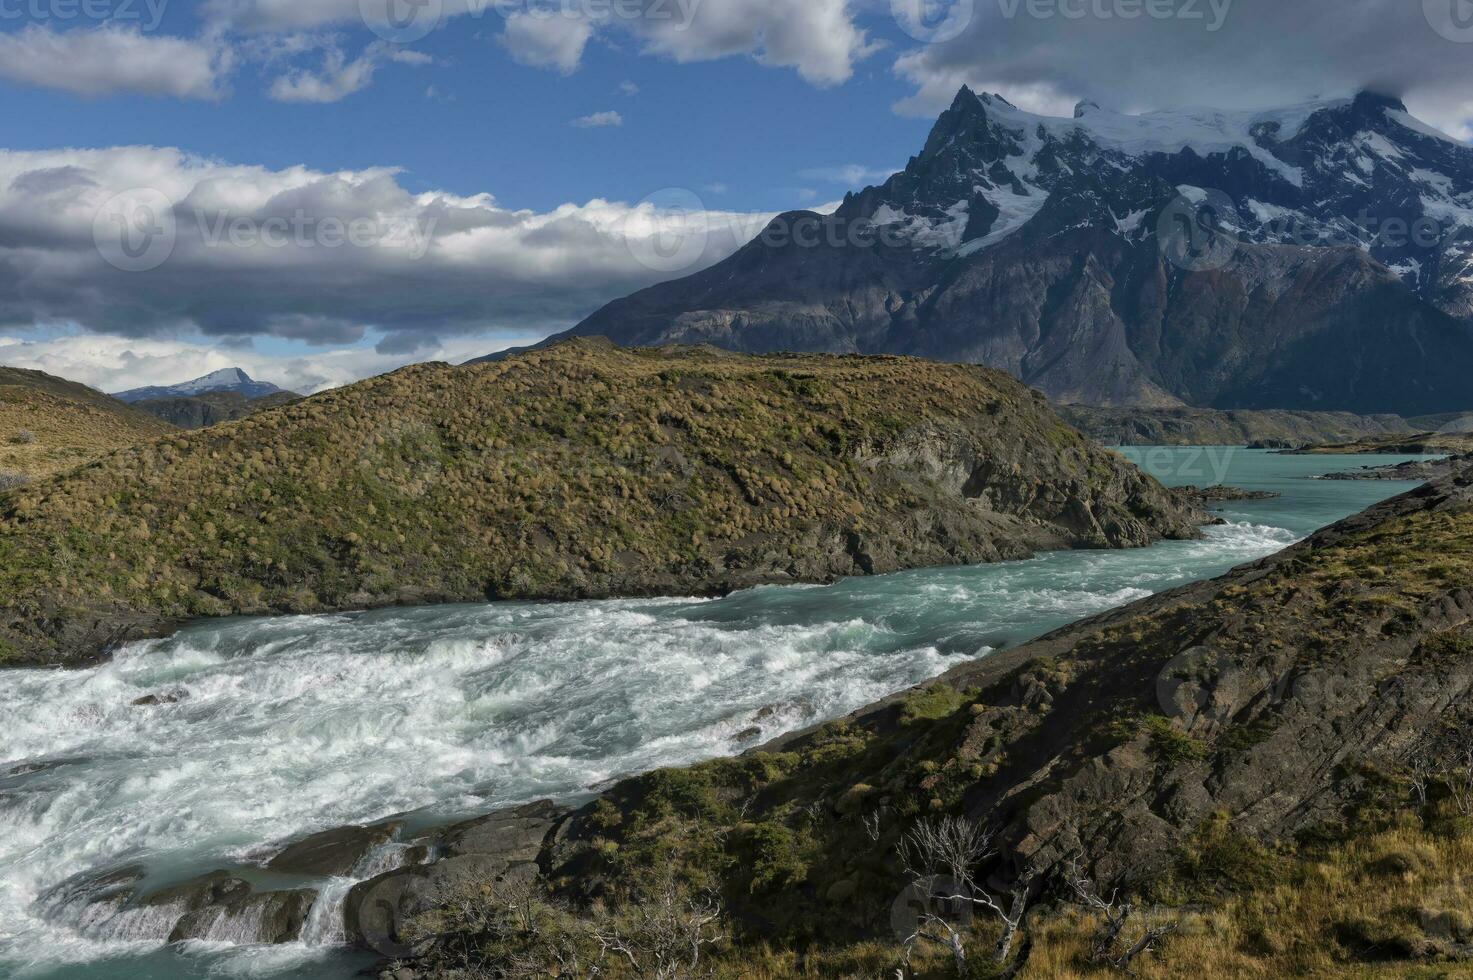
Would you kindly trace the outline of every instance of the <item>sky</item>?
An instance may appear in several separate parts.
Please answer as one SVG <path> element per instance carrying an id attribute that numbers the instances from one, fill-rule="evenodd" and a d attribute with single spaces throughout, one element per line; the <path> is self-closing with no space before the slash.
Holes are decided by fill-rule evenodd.
<path id="1" fill-rule="evenodd" d="M 1195 104 L 1238 109 L 1338 96 L 1368 87 L 1402 96 L 1416 115 L 1464 140 L 1473 134 L 1473 0 L 0 0 L 0 363 L 46 370 L 108 390 L 173 383 L 231 365 L 296 391 L 316 391 L 420 360 L 462 360 L 566 329 L 610 299 L 720 261 L 784 209 L 821 209 L 902 167 L 963 83 L 1035 111 L 1067 116 L 1080 98 L 1129 113 Z"/>

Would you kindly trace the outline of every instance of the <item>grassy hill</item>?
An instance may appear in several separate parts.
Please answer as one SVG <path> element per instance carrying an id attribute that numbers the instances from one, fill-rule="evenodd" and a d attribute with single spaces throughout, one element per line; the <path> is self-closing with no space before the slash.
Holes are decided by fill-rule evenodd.
<path id="1" fill-rule="evenodd" d="M 597 958 L 612 937 L 641 956 L 656 950 L 667 927 L 710 942 L 701 952 L 714 977 L 895 977 L 930 874 L 945 875 L 947 893 L 987 894 L 1021 926 L 1009 955 L 1024 977 L 1144 977 L 1467 976 L 1473 931 L 1473 468 L 1343 522 L 1272 558 L 1065 628 L 1034 643 L 958 667 L 941 679 L 743 757 L 629 778 L 572 814 L 546 807 L 490 817 L 449 834 L 453 861 L 388 873 L 356 887 L 348 903 L 353 934 L 380 936 L 385 905 L 422 977 L 461 976 L 457 971 Z M 944 944 L 921 943 L 904 977 L 1008 976 L 991 959 L 1003 915 L 980 904 L 956 928 L 965 968 Z M 987 846 L 948 847 L 945 826 L 987 830 Z"/>
<path id="2" fill-rule="evenodd" d="M 1118 456 L 1097 448 L 1061 422 L 1035 394 L 1000 372 L 900 358 L 748 357 L 703 349 L 631 351 L 580 340 L 490 365 L 418 365 L 246 419 L 126 450 L 81 470 L 0 497 L 0 648 L 14 661 L 69 660 L 96 652 L 118 638 L 156 633 L 183 618 L 241 613 L 282 613 L 493 597 L 562 598 L 725 591 L 762 582 L 820 581 L 922 565 L 994 561 L 1048 548 L 1131 546 L 1194 533 L 1197 515 Z"/>
<path id="3" fill-rule="evenodd" d="M 35 479 L 64 471 L 118 449 L 159 437 L 174 431 L 174 427 L 83 385 L 61 379 L 42 372 L 0 367 L 0 482 L 17 482 L 5 479 L 5 474 Z"/>

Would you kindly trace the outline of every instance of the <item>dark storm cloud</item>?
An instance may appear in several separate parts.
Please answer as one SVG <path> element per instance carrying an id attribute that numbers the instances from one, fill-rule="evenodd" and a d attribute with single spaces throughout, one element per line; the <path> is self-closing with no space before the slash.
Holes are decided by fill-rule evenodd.
<path id="1" fill-rule="evenodd" d="M 962 82 L 1002 92 L 1029 108 L 1065 111 L 1079 98 L 1124 111 L 1188 105 L 1242 108 L 1282 104 L 1369 88 L 1405 96 L 1415 112 L 1444 127 L 1460 128 L 1473 113 L 1473 27 L 1464 29 L 1452 13 L 1466 0 L 1055 0 L 961 0 L 952 8 L 956 18 L 945 31 L 912 31 L 923 38 L 951 35 L 964 20 L 968 26 L 957 35 L 900 56 L 895 70 L 918 85 L 918 95 L 902 105 L 905 110 L 929 114 L 949 101 Z"/>

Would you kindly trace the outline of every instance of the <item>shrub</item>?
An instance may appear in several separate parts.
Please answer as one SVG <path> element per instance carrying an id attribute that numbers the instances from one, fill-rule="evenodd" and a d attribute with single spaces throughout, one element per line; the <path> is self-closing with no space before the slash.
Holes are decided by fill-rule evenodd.
<path id="1" fill-rule="evenodd" d="M 903 723 L 908 724 L 924 720 L 938 720 L 954 713 L 960 708 L 963 700 L 961 693 L 945 683 L 936 683 L 914 690 L 906 695 L 901 706 L 901 719 Z"/>
<path id="2" fill-rule="evenodd" d="M 0 471 L 0 493 L 26 485 L 30 482 L 30 478 L 24 474 L 6 471 Z"/>
<path id="3" fill-rule="evenodd" d="M 18 445 L 27 445 L 35 442 L 36 438 L 35 433 L 28 429 L 23 429 L 16 432 L 11 438 L 11 442 Z"/>
<path id="4" fill-rule="evenodd" d="M 753 894 L 794 886 L 804 881 L 808 875 L 808 866 L 801 856 L 798 838 L 789 828 L 774 822 L 764 822 L 753 827 L 747 839 L 751 850 L 751 862 L 752 876 L 749 888 Z"/>

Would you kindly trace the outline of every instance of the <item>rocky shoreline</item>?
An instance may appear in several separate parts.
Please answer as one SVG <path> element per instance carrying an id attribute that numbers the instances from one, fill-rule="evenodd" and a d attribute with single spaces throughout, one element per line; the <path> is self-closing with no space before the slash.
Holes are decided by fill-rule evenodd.
<path id="1" fill-rule="evenodd" d="M 1302 570 L 1337 556 L 1382 528 L 1462 513 L 1473 506 L 1473 466 L 1460 475 L 1388 502 L 1320 532 L 1284 552 L 1211 581 L 1184 587 L 1065 628 L 1035 642 L 957 668 L 940 678 L 831 722 L 747 751 L 744 759 L 788 758 L 843 728 L 888 737 L 919 694 L 931 690 L 988 691 L 966 726 L 1009 748 L 1001 770 L 966 796 L 969 809 L 1013 809 L 1010 798 L 1036 780 L 1030 767 L 1069 749 L 1078 725 L 1049 732 L 1037 726 L 1058 710 L 1080 719 L 1094 711 L 1135 703 L 1122 685 L 1152 690 L 1150 709 L 1179 720 L 1182 743 L 1228 754 L 1209 765 L 1195 748 L 1162 770 L 1157 748 L 1163 735 L 1147 733 L 1102 756 L 1076 759 L 1068 777 L 1017 811 L 1005 828 L 1008 845 L 1031 862 L 1054 861 L 1081 847 L 1093 868 L 1116 879 L 1156 868 L 1168 842 L 1216 807 L 1236 802 L 1246 829 L 1265 838 L 1297 832 L 1331 817 L 1360 784 L 1335 775 L 1330 762 L 1359 753 L 1392 752 L 1454 698 L 1448 691 L 1423 704 L 1424 680 L 1408 677 L 1402 694 L 1370 695 L 1359 679 L 1374 676 L 1384 659 L 1473 620 L 1473 593 L 1453 588 L 1431 596 L 1421 618 L 1387 640 L 1348 641 L 1343 663 L 1295 664 L 1294 648 L 1276 654 L 1283 664 L 1248 674 L 1231 651 L 1247 640 L 1263 651 L 1252 623 L 1222 605 L 1223 597 L 1258 591 L 1283 606 L 1302 638 L 1315 635 L 1315 603 L 1304 601 Z M 473 884 L 511 887 L 538 877 L 567 882 L 573 894 L 614 812 L 624 812 L 651 792 L 647 777 L 634 777 L 576 809 L 546 801 L 496 811 L 434 830 L 405 835 L 399 822 L 330 830 L 291 844 L 263 863 L 268 871 L 307 876 L 361 878 L 341 899 L 341 937 L 391 959 L 409 954 L 399 930 Z M 284 942 L 299 938 L 315 892 L 305 888 L 256 891 L 237 875 L 222 870 L 155 893 L 137 891 L 138 870 L 125 868 L 59 889 L 74 897 L 88 890 L 109 909 L 166 909 L 177 916 L 170 938 L 208 937 L 253 921 L 258 942 Z M 1117 638 L 1139 630 L 1171 641 L 1171 649 L 1119 661 Z M 1371 711 L 1379 724 L 1349 740 L 1326 711 L 1343 718 Z M 1251 748 L 1213 748 L 1239 730 L 1256 732 Z M 1255 703 L 1272 691 L 1272 728 L 1264 728 Z M 1147 796 L 1166 791 L 1166 810 L 1147 805 Z M 1076 685 L 1099 671 L 1082 702 Z"/>
<path id="2" fill-rule="evenodd" d="M 1439 460 L 1413 461 L 1390 465 L 1366 467 L 1355 470 L 1326 474 L 1318 479 L 1342 481 L 1372 480 L 1413 481 L 1431 481 L 1443 479 L 1473 464 L 1473 453 Z"/>
<path id="3" fill-rule="evenodd" d="M 994 869 L 995 880 L 1010 880 L 1026 866 L 1035 880 L 1070 859 L 1104 882 L 1140 884 L 1168 871 L 1175 850 L 1219 810 L 1230 814 L 1232 833 L 1267 842 L 1338 825 L 1347 806 L 1369 791 L 1370 767 L 1385 772 L 1453 710 L 1468 684 L 1467 674 L 1446 675 L 1473 619 L 1473 591 L 1446 581 L 1418 599 L 1414 616 L 1400 616 L 1376 598 L 1393 584 L 1323 579 L 1319 570 L 1360 561 L 1367 542 L 1391 532 L 1407 549 L 1428 548 L 1429 573 L 1442 582 L 1451 556 L 1438 537 L 1473 508 L 1473 468 L 1339 523 L 1271 558 L 1064 628 L 1035 642 L 959 667 L 934 681 L 826 724 L 784 737 L 736 760 L 628 779 L 576 811 L 545 803 L 494 813 L 435 836 L 449 861 L 393 870 L 354 887 L 347 933 L 355 942 L 399 957 L 398 928 L 447 900 L 467 879 L 489 885 L 539 875 L 578 902 L 598 892 L 612 848 L 636 846 L 629 834 L 647 819 L 652 801 L 674 791 L 715 795 L 691 806 L 720 808 L 732 775 L 775 769 L 785 774 L 751 798 L 741 811 L 746 828 L 801 804 L 840 824 L 855 813 L 851 796 L 893 821 L 914 765 L 922 789 L 973 814 L 991 814 L 1009 858 Z M 834 853 L 813 872 L 814 915 L 847 873 L 845 895 L 868 889 L 866 863 L 853 854 Z M 862 738 L 874 747 L 852 757 L 853 768 L 802 775 L 803 758 L 833 757 L 839 743 Z M 1355 621 L 1328 632 L 1327 607 L 1362 610 Z M 955 741 L 964 772 L 937 767 L 938 749 Z M 912 721 L 933 699 L 949 707 Z M 1421 576 L 1422 558 L 1415 558 L 1399 574 Z M 765 918 L 742 902 L 735 914 Z M 1398 663 L 1397 682 L 1388 686 L 1385 671 Z"/>

